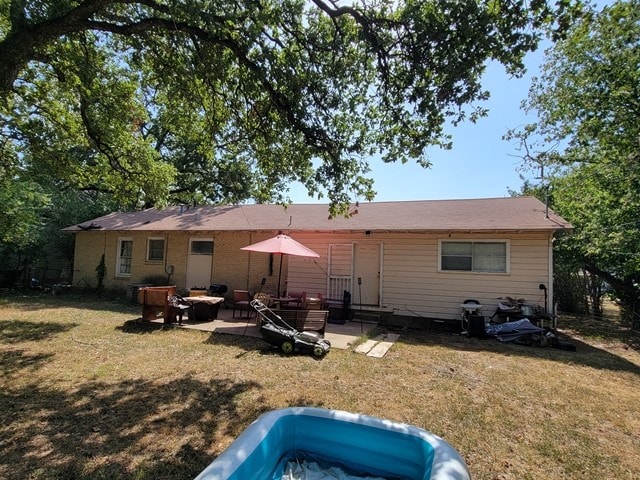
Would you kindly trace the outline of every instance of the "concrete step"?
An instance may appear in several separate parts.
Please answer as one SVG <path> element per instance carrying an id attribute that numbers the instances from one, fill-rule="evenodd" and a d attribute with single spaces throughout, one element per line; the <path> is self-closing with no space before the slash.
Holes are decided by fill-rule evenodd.
<path id="1" fill-rule="evenodd" d="M 381 315 L 377 313 L 361 312 L 356 310 L 352 310 L 353 314 L 352 322 L 372 323 L 377 324 L 380 322 Z"/>

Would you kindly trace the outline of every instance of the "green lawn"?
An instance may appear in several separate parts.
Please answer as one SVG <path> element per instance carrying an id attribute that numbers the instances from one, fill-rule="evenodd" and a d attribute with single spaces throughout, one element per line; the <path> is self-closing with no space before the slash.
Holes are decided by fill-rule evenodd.
<path id="1" fill-rule="evenodd" d="M 316 360 L 310 356 L 283 356 L 259 339 L 138 324 L 139 308 L 122 302 L 96 299 L 89 296 L 16 295 L 0 294 L 0 479 L 189 479 L 195 476 L 262 412 L 295 405 L 310 405 L 368 414 L 415 425 L 442 436 L 461 453 L 475 479 L 640 479 L 640 415 L 640 354 L 634 339 L 613 320 L 596 322 L 564 316 L 559 325 L 577 346 L 577 352 L 503 344 L 490 340 L 467 339 L 456 335 L 411 331 L 403 334 L 384 358 L 376 359 L 349 351 L 333 349 L 324 360 Z"/>

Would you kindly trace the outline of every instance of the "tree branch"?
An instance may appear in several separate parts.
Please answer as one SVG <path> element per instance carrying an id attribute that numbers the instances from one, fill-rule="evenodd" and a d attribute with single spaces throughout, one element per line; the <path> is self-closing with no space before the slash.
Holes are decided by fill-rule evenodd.
<path id="1" fill-rule="evenodd" d="M 638 295 L 638 290 L 634 285 L 632 281 L 627 281 L 616 276 L 606 271 L 601 269 L 591 262 L 589 261 L 585 261 L 584 268 L 591 273 L 598 276 L 603 279 L 616 289 L 616 290 L 633 294 Z"/>
<path id="2" fill-rule="evenodd" d="M 96 147 L 109 161 L 109 163 L 113 169 L 122 173 L 133 174 L 121 165 L 117 155 L 113 150 L 111 146 L 102 141 L 101 137 L 98 131 L 94 128 L 88 113 L 88 105 L 85 98 L 81 96 L 80 103 L 80 114 L 88 136 L 94 143 Z"/>
<path id="3" fill-rule="evenodd" d="M 0 43 L 0 94 L 10 91 L 20 71 L 31 60 L 36 58 L 37 50 L 61 36 L 90 29 L 90 18 L 112 5 L 121 4 L 137 4 L 148 7 L 154 11 L 165 14 L 170 14 L 170 7 L 158 3 L 152 0 L 86 0 L 74 8 L 61 15 L 36 24 L 29 24 L 25 18 L 25 0 L 12 0 L 10 8 L 11 29 L 8 34 Z"/>

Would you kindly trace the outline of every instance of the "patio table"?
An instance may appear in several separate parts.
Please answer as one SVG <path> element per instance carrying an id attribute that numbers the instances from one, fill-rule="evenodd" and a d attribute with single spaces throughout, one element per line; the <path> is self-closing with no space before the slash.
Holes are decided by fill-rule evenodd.
<path id="1" fill-rule="evenodd" d="M 184 297 L 185 302 L 189 303 L 194 307 L 188 311 L 189 320 L 194 321 L 201 321 L 215 320 L 217 316 L 220 304 L 224 302 L 224 297 L 205 296 L 194 296 Z"/>
<path id="2" fill-rule="evenodd" d="M 272 298 L 272 300 L 277 307 L 278 308 L 283 308 L 283 306 L 287 306 L 291 303 L 295 303 L 297 308 L 301 307 L 302 303 L 302 299 L 297 297 L 278 297 L 276 298 Z"/>

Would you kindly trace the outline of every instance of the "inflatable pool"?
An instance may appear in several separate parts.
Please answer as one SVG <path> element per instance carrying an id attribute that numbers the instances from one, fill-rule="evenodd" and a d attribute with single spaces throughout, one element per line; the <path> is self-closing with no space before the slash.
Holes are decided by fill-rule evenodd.
<path id="1" fill-rule="evenodd" d="M 321 463 L 340 466 L 351 472 L 391 479 L 432 480 L 469 480 L 470 476 L 466 466 L 459 454 L 446 442 L 438 436 L 416 427 L 369 416 L 340 411 L 306 407 L 294 407 L 269 412 L 259 417 L 219 456 L 198 476 L 195 480 L 281 480 L 286 462 L 301 457 L 319 459 Z"/>

